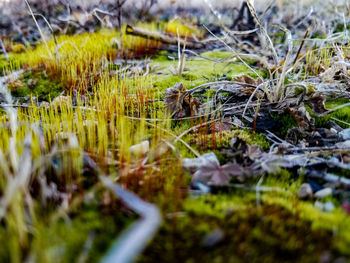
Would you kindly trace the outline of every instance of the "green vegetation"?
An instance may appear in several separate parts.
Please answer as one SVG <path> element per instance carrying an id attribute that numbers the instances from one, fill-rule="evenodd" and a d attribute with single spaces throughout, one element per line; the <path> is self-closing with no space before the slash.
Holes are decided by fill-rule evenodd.
<path id="1" fill-rule="evenodd" d="M 152 262 L 152 258 L 157 258 L 161 261 L 174 262 L 180 261 L 187 262 L 244 262 L 248 260 L 252 262 L 261 262 L 262 256 L 268 262 L 314 262 L 323 253 L 329 253 L 331 258 L 336 258 L 339 254 L 348 255 L 349 251 L 345 251 L 345 247 L 348 242 L 348 231 L 349 219 L 338 210 L 331 215 L 318 211 L 312 204 L 301 202 L 286 194 L 270 193 L 262 195 L 262 203 L 261 207 L 256 207 L 255 194 L 245 192 L 240 189 L 227 194 L 211 195 L 189 199 L 184 202 L 183 213 L 167 220 L 159 234 L 139 262 Z M 338 231 L 344 231 L 339 238 L 334 238 L 332 233 L 335 229 L 328 229 L 329 221 Z M 215 242 L 215 234 L 212 238 L 213 245 L 208 241 L 216 230 L 223 235 Z"/>
<path id="2" fill-rule="evenodd" d="M 162 228 L 140 259 L 139 262 L 226 262 L 270 262 L 314 262 L 324 255 L 334 259 L 340 256 L 350 259 L 350 217 L 339 206 L 331 212 L 323 212 L 316 208 L 313 200 L 302 201 L 297 198 L 298 189 L 305 179 L 292 171 L 280 170 L 273 174 L 259 175 L 241 185 L 229 185 L 218 193 L 196 197 L 187 192 L 192 177 L 182 168 L 182 158 L 195 158 L 199 154 L 214 152 L 222 165 L 228 161 L 222 150 L 232 150 L 231 140 L 236 138 L 240 145 L 257 145 L 264 151 L 269 151 L 271 144 L 265 136 L 248 128 L 240 129 L 231 124 L 224 128 L 222 123 L 202 124 L 209 120 L 208 114 L 201 117 L 173 120 L 164 109 L 164 91 L 180 82 L 187 89 L 203 84 L 220 80 L 233 81 L 237 76 L 252 74 L 244 63 L 220 61 L 233 53 L 218 51 L 205 52 L 187 59 L 182 74 L 173 74 L 179 61 L 166 51 L 155 54 L 154 49 L 161 47 L 159 42 L 122 34 L 122 40 L 118 31 L 102 29 L 98 32 L 79 34 L 75 36 L 62 35 L 48 42 L 49 53 L 44 45 L 13 50 L 8 61 L 0 55 L 0 73 L 23 69 L 21 76 L 7 83 L 13 97 L 26 104 L 11 112 L 5 107 L 0 116 L 0 220 L 2 226 L 0 230 L 0 262 L 71 262 L 86 256 L 86 262 L 98 262 L 121 231 L 137 219 L 136 215 L 127 210 L 114 195 L 103 187 L 99 176 L 86 165 L 84 157 L 88 156 L 107 176 L 159 207 L 165 219 Z M 175 20 L 165 23 L 136 24 L 151 31 L 156 29 L 183 36 L 194 34 L 199 38 L 203 37 L 203 31 Z M 307 55 L 305 69 L 311 74 L 317 74 L 322 67 L 331 65 L 330 50 L 324 49 L 318 53 L 312 49 Z M 281 84 L 261 90 L 271 104 L 283 101 L 285 85 L 289 81 L 275 64 L 277 79 Z M 327 127 L 331 118 L 344 127 L 350 126 L 350 107 L 345 107 L 325 117 L 311 116 L 316 119 L 315 127 Z M 275 133 L 283 139 L 290 128 L 297 127 L 299 122 L 286 110 L 282 115 L 270 114 L 278 124 Z M 123 67 L 115 61 L 121 58 L 151 58 L 148 75 L 130 66 Z M 327 101 L 326 108 L 331 109 L 348 102 L 345 98 Z M 254 188 L 260 179 L 268 190 L 263 192 Z M 216 91 L 210 90 L 200 98 L 205 100 L 215 95 Z M 210 235 L 216 230 L 222 236 L 217 240 Z M 249 89 L 244 97 L 254 95 L 254 89 Z M 258 112 L 260 100 L 256 100 L 254 111 Z M 140 149 L 143 142 L 149 145 L 148 149 Z M 277 38 L 282 42 L 285 35 L 280 33 Z M 247 161 L 246 168 L 250 168 L 252 161 Z M 91 238 L 91 248 L 85 248 Z M 20 171 L 23 164 L 27 172 Z"/>

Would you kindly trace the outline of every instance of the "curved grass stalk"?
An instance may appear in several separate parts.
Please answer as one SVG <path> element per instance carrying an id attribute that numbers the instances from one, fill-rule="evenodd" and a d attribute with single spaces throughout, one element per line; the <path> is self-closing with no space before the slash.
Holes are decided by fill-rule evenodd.
<path id="1" fill-rule="evenodd" d="M 45 45 L 47 51 L 50 57 L 53 57 L 51 52 L 49 48 L 45 37 L 38 23 L 32 10 L 28 1 L 26 0 L 24 0 L 34 21 L 37 27 L 41 37 Z"/>

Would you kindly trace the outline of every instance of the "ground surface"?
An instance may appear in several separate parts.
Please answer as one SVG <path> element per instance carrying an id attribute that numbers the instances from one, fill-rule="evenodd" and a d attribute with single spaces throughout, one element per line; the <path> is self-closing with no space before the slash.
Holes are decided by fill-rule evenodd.
<path id="1" fill-rule="evenodd" d="M 187 45 L 206 39 L 205 46 L 199 49 L 185 48 L 126 34 L 91 21 L 76 20 L 71 23 L 50 21 L 60 27 L 66 26 L 65 33 L 55 33 L 55 37 L 42 25 L 44 38 L 34 26 L 31 32 L 13 33 L 12 29 L 4 29 L 3 45 L 5 50 L 0 53 L 0 119 L 0 242 L 0 262 L 96 262 L 103 259 L 115 240 L 131 225 L 140 219 L 140 212 L 109 188 L 106 177 L 159 209 L 162 219 L 156 234 L 144 238 L 142 252 L 135 260 L 139 262 L 348 262 L 350 258 L 350 156 L 350 124 L 349 24 L 345 18 L 350 11 L 349 6 L 339 2 L 336 15 L 321 8 L 310 15 L 307 11 L 292 19 L 285 10 L 296 4 L 280 3 L 260 17 L 264 22 L 279 21 L 280 28 L 260 25 L 259 32 L 268 31 L 273 49 L 265 35 L 241 36 L 223 37 L 222 31 L 252 30 L 260 24 L 249 15 L 255 13 L 247 8 L 235 27 L 227 28 L 230 15 L 221 10 L 223 20 L 201 18 L 197 20 L 164 18 L 158 22 L 133 22 L 135 27 L 177 38 L 188 39 Z M 206 20 L 212 35 L 198 25 Z M 316 23 L 330 18 L 328 26 Z"/>

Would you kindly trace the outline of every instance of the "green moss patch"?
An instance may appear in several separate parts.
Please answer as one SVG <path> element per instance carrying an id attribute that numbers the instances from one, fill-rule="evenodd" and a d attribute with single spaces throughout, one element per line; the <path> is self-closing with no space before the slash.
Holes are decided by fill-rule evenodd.
<path id="1" fill-rule="evenodd" d="M 339 254 L 339 249 L 336 244 L 332 231 L 313 227 L 312 221 L 300 219 L 299 213 L 272 201 L 265 202 L 264 198 L 262 207 L 256 207 L 255 194 L 245 194 L 239 190 L 234 193 L 214 196 L 210 195 L 187 200 L 184 204 L 184 215 L 169 219 L 151 245 L 138 262 L 151 262 L 156 258 L 161 262 L 261 262 L 262 258 L 266 262 L 318 262 L 323 255 L 328 255 L 334 260 Z M 222 237 L 209 245 L 205 243 L 212 233 L 218 230 L 222 233 Z"/>
<path id="2" fill-rule="evenodd" d="M 157 60 L 152 62 L 152 67 L 157 68 L 158 74 L 153 74 L 153 85 L 163 91 L 167 88 L 174 86 L 178 82 L 182 82 L 185 87 L 189 88 L 206 83 L 212 81 L 222 80 L 223 78 L 227 80 L 231 80 L 235 77 L 241 74 L 246 74 L 250 72 L 244 65 L 237 63 L 219 63 L 217 64 L 213 61 L 202 59 L 196 58 L 192 58 L 187 61 L 186 60 L 184 73 L 180 76 L 176 76 L 171 72 L 171 68 L 176 69 L 178 65 L 178 61 L 165 60 L 164 57 L 159 57 Z M 210 54 L 215 57 L 217 53 Z M 220 59 L 220 56 L 215 58 Z"/>
<path id="3" fill-rule="evenodd" d="M 34 96 L 41 101 L 49 101 L 53 99 L 57 96 L 63 91 L 62 84 L 59 80 L 50 78 L 43 70 L 37 69 L 35 70 L 29 70 L 25 71 L 18 81 L 9 84 L 9 87 L 13 96 L 15 97 L 22 98 L 28 96 Z"/>

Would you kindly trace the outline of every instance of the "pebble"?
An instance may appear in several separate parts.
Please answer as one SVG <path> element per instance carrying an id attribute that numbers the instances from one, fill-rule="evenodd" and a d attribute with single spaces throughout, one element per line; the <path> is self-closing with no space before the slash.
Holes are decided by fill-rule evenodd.
<path id="1" fill-rule="evenodd" d="M 350 128 L 346 129 L 342 130 L 344 131 L 339 132 L 339 134 L 338 134 L 340 139 L 344 140 L 342 141 L 349 140 L 350 140 Z"/>
<path id="2" fill-rule="evenodd" d="M 333 191 L 332 188 L 326 187 L 328 188 L 325 188 L 316 192 L 315 195 L 316 198 L 321 199 L 322 199 L 328 196 L 331 196 Z"/>
<path id="3" fill-rule="evenodd" d="M 329 201 L 324 203 L 319 201 L 316 201 L 315 203 L 315 207 L 322 211 L 326 212 L 330 212 L 334 210 L 335 208 L 334 204 L 332 203 L 334 202 Z"/>
<path id="4" fill-rule="evenodd" d="M 298 191 L 298 198 L 303 200 L 311 198 L 313 194 L 312 188 L 311 188 L 310 184 L 306 183 L 305 183 L 301 185 Z"/>
<path id="5" fill-rule="evenodd" d="M 183 159 L 183 167 L 185 170 L 190 172 L 193 173 L 204 163 L 208 162 L 212 162 L 219 163 L 215 154 L 216 153 L 210 152 L 205 154 L 204 154 L 198 158 L 187 158 Z"/>
<path id="6" fill-rule="evenodd" d="M 145 155 L 149 152 L 150 148 L 149 142 L 147 139 L 139 144 L 134 145 L 130 147 L 130 153 L 137 156 L 141 156 Z"/>
<path id="7" fill-rule="evenodd" d="M 224 236 L 224 232 L 220 229 L 216 229 L 214 230 L 206 236 L 204 238 L 202 242 L 205 246 L 209 246 L 210 247 L 215 245 L 221 241 L 223 240 Z"/>

